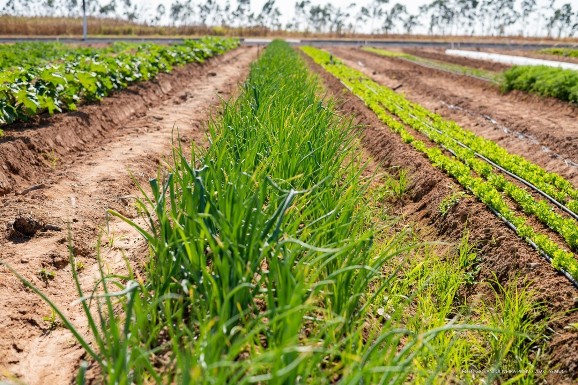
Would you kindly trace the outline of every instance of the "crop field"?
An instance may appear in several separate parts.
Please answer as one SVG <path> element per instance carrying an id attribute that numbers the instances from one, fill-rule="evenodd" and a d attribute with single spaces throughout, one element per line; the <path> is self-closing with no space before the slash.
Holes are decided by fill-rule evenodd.
<path id="1" fill-rule="evenodd" d="M 265 45 L 242 45 L 238 39 L 208 37 L 177 44 L 128 43 L 100 44 L 22 43 L 0 46 L 0 326 L 0 384 L 494 384 L 572 384 L 578 381 L 578 81 L 575 71 L 539 66 L 516 66 L 447 55 L 441 49 L 406 47 L 388 49 L 339 45 L 293 46 L 279 39 Z M 572 60 L 573 50 L 526 51 L 527 57 Z"/>

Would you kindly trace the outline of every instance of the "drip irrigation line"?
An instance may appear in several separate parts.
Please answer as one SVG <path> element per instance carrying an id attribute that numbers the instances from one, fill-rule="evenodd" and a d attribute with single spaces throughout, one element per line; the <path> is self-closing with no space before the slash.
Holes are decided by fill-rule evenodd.
<path id="1" fill-rule="evenodd" d="M 542 195 L 552 203 L 565 212 L 573 218 L 578 221 L 578 215 L 552 197 L 535 186 L 531 182 L 524 180 L 526 179 L 521 178 L 507 170 L 498 165 L 489 159 L 478 153 L 474 152 L 476 156 L 480 158 L 506 174 L 526 185 L 532 189 L 533 189 Z"/>
<path id="2" fill-rule="evenodd" d="M 487 163 L 506 174 L 529 187 L 547 199 L 553 204 L 576 220 L 578 221 L 578 214 L 577 214 L 542 190 L 523 178 L 511 172 L 500 166 L 491 160 L 475 151 L 471 148 L 460 141 L 452 137 L 448 134 L 432 126 L 426 122 L 424 122 L 414 115 L 408 112 L 408 115 L 430 128 L 454 141 L 454 142 L 462 147 L 471 151 L 478 157 Z M 394 103 L 399 109 L 404 110 L 404 108 Z M 457 157 L 455 153 L 451 153 Z"/>
<path id="3" fill-rule="evenodd" d="M 445 136 L 460 146 L 471 151 L 478 157 L 489 164 L 518 181 L 524 184 L 543 196 L 560 209 L 569 215 L 575 220 L 578 221 L 578 215 L 572 211 L 567 207 L 548 194 L 537 187 L 530 182 L 507 170 L 474 150 L 460 141 L 450 136 L 450 135 L 426 122 L 422 121 L 419 117 L 409 112 L 408 115 L 417 121 L 440 134 Z M 405 108 L 394 102 L 391 103 L 404 112 Z M 374 93 L 379 94 L 375 90 L 370 87 L 367 87 Z M 453 155 L 457 158 L 456 152 L 450 151 Z M 445 149 L 449 151 L 449 149 L 442 145 Z"/>
<path id="4" fill-rule="evenodd" d="M 522 238 L 543 257 L 547 261 L 552 265 L 553 261 L 553 258 L 541 249 L 537 244 L 527 237 Z M 503 221 L 511 229 L 518 235 L 517 227 L 492 207 L 486 204 L 486 205 L 494 215 Z M 493 166 L 509 174 L 511 173 L 480 155 L 456 139 L 449 137 L 461 146 L 469 149 L 484 160 L 489 162 Z M 578 289 L 578 281 L 572 277 L 572 275 L 562 268 L 556 270 L 565 276 L 576 289 Z M 562 205 L 534 186 L 529 182 L 525 181 L 517 176 L 511 175 L 512 176 L 524 183 L 526 183 L 532 188 L 546 196 L 558 205 Z M 361 96 L 354 93 L 351 87 L 347 86 L 344 82 L 340 80 L 341 84 L 345 87 L 367 105 L 365 101 Z M 441 144 L 439 145 L 457 158 L 457 154 L 452 150 Z M 426 123 L 424 124 L 442 134 L 448 135 Z M 421 122 L 421 120 L 412 114 L 408 114 L 415 119 Z M 371 91 L 378 94 L 372 87 L 366 86 Z M 394 103 L 392 104 L 404 111 L 404 108 Z M 576 218 L 574 213 L 572 213 L 572 217 Z M 469 188 L 467 189 L 473 193 Z"/>
<path id="5" fill-rule="evenodd" d="M 519 139 L 529 142 L 534 145 L 539 145 L 542 147 L 542 151 L 549 153 L 556 158 L 564 162 L 566 166 L 571 167 L 578 168 L 578 164 L 570 159 L 566 158 L 559 154 L 553 151 L 548 147 L 544 145 L 538 140 L 534 137 L 530 135 L 524 134 L 520 132 L 500 124 L 496 120 L 490 116 L 485 114 L 481 114 L 466 108 L 454 105 L 441 100 L 440 102 L 449 109 L 454 110 L 462 111 L 467 114 L 477 117 L 480 116 L 491 123 L 497 128 L 499 128 L 507 134 Z"/>
<path id="6" fill-rule="evenodd" d="M 553 260 L 552 257 L 545 252 L 540 248 L 530 239 L 524 237 L 524 240 L 552 265 Z M 508 227 L 517 233 L 517 228 L 514 224 L 509 221 L 502 215 L 500 213 L 490 206 L 487 206 L 498 218 L 505 222 Z M 561 268 L 556 270 L 563 274 L 573 285 L 578 290 L 578 281 L 573 278 L 566 270 Z"/>
<path id="7" fill-rule="evenodd" d="M 503 172 L 534 190 L 543 196 L 574 219 L 578 221 L 578 215 L 572 211 L 567 207 L 548 194 L 537 187 L 530 182 L 500 166 L 486 157 L 473 150 L 473 149 L 441 130 L 422 120 L 412 113 L 408 112 L 408 115 L 414 119 L 440 134 L 445 136 L 460 146 L 473 152 L 475 156 L 476 156 Z M 392 102 L 399 110 L 405 111 L 405 108 L 394 102 Z M 374 93 L 379 94 L 375 90 L 370 87 L 367 87 Z M 453 151 L 449 151 L 455 156 L 457 156 Z M 443 147 L 447 149 L 444 145 Z"/>
<path id="8" fill-rule="evenodd" d="M 545 252 L 535 243 L 530 238 L 522 238 L 533 248 L 547 261 L 552 265 L 553 260 L 552 257 Z M 517 227 L 492 207 L 488 205 L 486 205 L 495 216 L 505 222 L 505 224 L 517 234 L 518 234 Z M 565 276 L 576 289 L 578 289 L 578 281 L 571 276 L 566 270 L 561 268 L 556 270 Z M 367 105 L 364 99 L 360 96 L 352 92 L 352 88 L 348 86 L 342 81 L 340 81 L 343 85 L 362 101 Z M 457 158 L 457 154 L 452 150 L 441 144 L 439 145 Z M 505 172 L 510 173 L 499 166 L 490 161 L 493 166 Z M 464 144 L 450 137 L 460 145 L 465 148 L 469 148 Z M 366 88 L 377 94 L 377 91 L 370 87 Z M 425 123 L 429 127 L 441 133 L 441 131 Z M 530 183 L 526 182 L 531 186 L 538 191 L 542 192 Z M 422 121 L 413 115 L 409 114 L 417 120 Z M 404 108 L 394 103 L 398 108 L 402 109 Z M 524 180 L 514 175 L 515 179 Z M 486 157 L 482 157 L 483 160 L 489 161 Z M 560 203 L 550 198 L 559 205 L 561 205 Z M 475 151 L 471 150 L 477 155 L 478 155 Z M 548 194 L 542 193 L 546 196 Z M 468 187 L 468 190 L 472 191 Z"/>

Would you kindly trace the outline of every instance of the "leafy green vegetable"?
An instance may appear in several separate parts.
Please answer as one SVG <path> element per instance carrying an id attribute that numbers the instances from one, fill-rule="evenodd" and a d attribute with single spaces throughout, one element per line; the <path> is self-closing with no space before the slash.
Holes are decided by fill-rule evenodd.
<path id="1" fill-rule="evenodd" d="M 528 168 L 529 173 L 521 169 L 515 170 L 525 176 L 532 174 L 535 181 L 555 192 L 557 188 L 569 188 L 559 193 L 575 193 L 570 184 L 559 176 L 547 172 L 520 157 L 512 156 L 496 144 L 467 132 L 453 122 L 447 122 L 441 117 L 416 104 L 410 102 L 402 96 L 368 78 L 360 72 L 344 65 L 326 52 L 310 47 L 303 47 L 302 50 L 328 71 L 341 80 L 352 92 L 358 96 L 377 114 L 380 119 L 401 136 L 404 141 L 427 155 L 432 163 L 453 177 L 479 199 L 515 226 L 518 235 L 536 244 L 538 248 L 552 257 L 552 263 L 555 268 L 565 270 L 578 280 L 578 262 L 574 255 L 547 237 L 526 224 L 526 218 L 515 213 L 510 207 L 500 192 L 504 193 L 514 200 L 525 213 L 533 215 L 562 236 L 573 250 L 578 248 L 578 226 L 575 220 L 563 217 L 552 210 L 551 206 L 543 200 L 536 201 L 531 194 L 493 171 L 492 167 L 476 157 L 472 149 L 464 148 L 457 143 L 455 139 L 462 140 L 477 150 L 483 151 L 491 158 L 505 158 L 504 164 L 512 166 L 516 162 Z M 449 157 L 437 146 L 432 147 L 414 138 L 406 128 L 406 125 L 424 134 L 433 141 L 452 151 L 455 156 Z M 572 209 L 576 206 L 568 204 Z M 473 175 L 473 170 L 478 176 Z"/>
<path id="2" fill-rule="evenodd" d="M 26 121 L 33 115 L 47 111 L 51 114 L 65 110 L 74 110 L 81 101 L 97 101 L 114 91 L 122 89 L 135 82 L 154 78 L 158 73 L 171 71 L 173 66 L 194 62 L 200 62 L 212 56 L 220 54 L 237 46 L 239 41 L 232 39 L 206 38 L 198 41 L 186 41 L 182 44 L 171 46 L 163 46 L 151 44 L 145 44 L 134 47 L 129 51 L 123 51 L 119 53 L 97 54 L 90 50 L 87 55 L 80 54 L 66 60 L 27 68 L 21 67 L 10 68 L 0 72 L 0 125 L 9 124 L 19 120 Z M 120 48 L 127 49 L 126 45 Z"/>
<path id="3" fill-rule="evenodd" d="M 555 98 L 574 103 L 578 103 L 578 71 L 544 66 L 515 66 L 503 73 L 503 80 L 501 86 L 504 92 L 515 90 L 519 90 L 538 94 L 542 96 Z"/>

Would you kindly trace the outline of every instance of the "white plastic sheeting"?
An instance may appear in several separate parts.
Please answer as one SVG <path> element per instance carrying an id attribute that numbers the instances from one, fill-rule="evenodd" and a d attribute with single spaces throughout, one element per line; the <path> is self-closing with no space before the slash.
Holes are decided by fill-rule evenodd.
<path id="1" fill-rule="evenodd" d="M 567 69 L 576 70 L 578 71 L 578 64 L 563 62 L 530 58 L 519 56 L 515 56 L 491 53 L 475 51 L 455 50 L 449 49 L 445 51 L 447 55 L 466 57 L 468 58 L 485 60 L 507 64 L 516 65 L 542 65 Z"/>

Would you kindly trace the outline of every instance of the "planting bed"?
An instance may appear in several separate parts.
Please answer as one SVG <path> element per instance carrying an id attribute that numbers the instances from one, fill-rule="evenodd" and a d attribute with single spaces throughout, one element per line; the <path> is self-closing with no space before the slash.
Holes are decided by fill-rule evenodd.
<path id="1" fill-rule="evenodd" d="M 0 150 L 0 258 L 49 297 L 77 329 L 76 338 L 62 324 L 66 323 L 10 270 L 0 264 L 0 382 L 125 384 L 138 383 L 408 383 L 434 379 L 442 383 L 574 383 L 578 378 L 578 289 L 486 206 L 491 205 L 518 225 L 516 216 L 557 243 L 555 266 L 577 279 L 578 228 L 571 216 L 578 215 L 578 110 L 567 103 L 516 92 L 504 95 L 491 83 L 352 48 L 326 47 L 327 52 L 293 49 L 277 41 L 264 51 L 256 47 L 237 48 L 199 64 L 188 64 L 116 92 L 97 103 L 87 101 L 76 110 L 5 126 Z M 479 164 L 481 155 L 530 181 L 566 207 L 545 209 L 536 202 L 547 199 L 508 175 L 500 179 Z M 447 59 L 434 50 L 405 50 L 414 55 L 497 72 L 506 67 L 465 59 Z M 92 313 L 78 303 L 74 275 L 86 296 L 95 287 L 116 294 L 92 299 Z M 523 235 L 551 253 L 554 247 L 526 231 Z M 104 315 L 103 330 L 90 323 L 99 305 Z M 491 189 L 503 192 L 503 205 L 485 198 Z M 447 160 L 453 151 L 474 171 Z M 509 158 L 494 142 L 518 158 Z M 430 138 L 445 147 L 438 152 Z"/>
<path id="2" fill-rule="evenodd" d="M 398 136 L 392 133 L 363 102 L 352 97 L 350 91 L 357 92 L 350 82 L 357 78 L 353 75 L 348 75 L 340 81 L 324 72 L 317 64 L 312 64 L 334 91 L 342 95 L 347 110 L 359 115 L 360 122 L 372 128 L 365 130 L 365 146 L 376 159 L 384 161 L 386 166 L 407 168 L 412 171 L 417 194 L 411 197 L 412 202 L 404 207 L 409 218 L 418 218 L 437 228 L 435 237 L 444 236 L 451 238 L 456 232 L 456 222 L 452 222 L 452 215 L 443 218 L 436 209 L 445 196 L 450 196 L 455 189 L 437 172 L 423 166 L 431 161 L 405 147 Z M 494 239 L 504 240 L 511 231 L 505 224 L 496 224 L 496 218 L 489 210 L 478 207 L 479 203 L 469 202 L 458 213 L 458 223 L 467 221 L 476 239 L 482 244 L 489 275 L 497 272 L 500 280 L 512 279 L 512 275 L 521 274 L 532 280 L 546 302 L 551 304 L 551 310 L 565 312 L 576 308 L 575 287 L 565 283 L 567 300 L 560 301 L 561 276 L 544 272 L 544 263 L 535 262 L 541 258 L 528 247 L 517 241 L 515 246 L 509 242 L 492 244 Z M 436 106 L 436 112 L 454 119 L 461 124 L 468 124 L 468 120 L 460 119 L 454 111 L 464 111 L 464 108 L 446 103 L 441 105 L 449 107 L 449 113 L 430 98 L 439 95 L 443 83 L 447 84 L 453 82 L 465 88 L 465 81 L 460 77 L 421 68 L 412 64 L 404 65 L 394 58 L 384 59 L 387 65 L 361 51 L 329 47 L 334 61 L 345 57 L 344 63 L 391 87 L 426 106 Z M 575 354 L 561 345 L 573 340 L 571 349 L 575 349 L 577 333 L 567 331 L 576 318 L 575 314 L 561 322 L 554 323 L 555 333 L 549 348 L 554 360 L 563 360 L 557 363 L 570 368 L 566 374 L 575 372 Z M 548 382 L 573 381 L 574 375 L 560 377 L 557 372 L 548 377 Z M 426 72 L 432 84 L 436 82 L 441 87 L 430 90 L 423 84 Z M 481 83 L 473 85 L 487 94 L 495 91 Z M 496 126 L 497 121 L 482 113 L 477 113 Z M 567 175 L 573 179 L 576 188 L 575 171 L 570 169 Z M 502 98 L 506 100 L 512 96 L 495 95 L 496 99 Z M 522 135 L 516 135 L 520 143 L 527 139 Z M 476 124 L 472 129 L 476 134 L 481 132 Z M 416 133 L 418 139 L 427 141 L 426 137 Z M 476 111 L 468 110 L 466 115 L 475 115 Z M 455 91 L 456 87 L 446 86 L 446 89 Z M 517 100 L 508 106 L 517 106 Z M 525 157 L 531 159 L 531 155 L 526 152 Z M 521 100 L 518 104 L 523 105 L 527 101 Z M 509 142 L 496 140 L 503 145 Z"/>
<path id="3" fill-rule="evenodd" d="M 578 125 L 576 119 L 578 108 L 554 99 L 544 99 L 517 91 L 504 95 L 497 88 L 486 82 L 425 68 L 414 64 L 377 56 L 373 54 L 355 49 L 331 48 L 331 52 L 343 59 L 345 63 L 359 70 L 385 85 L 393 88 L 407 96 L 411 100 L 454 121 L 480 135 L 497 143 L 513 153 L 524 157 L 542 166 L 550 171 L 558 173 L 578 185 Z"/>

